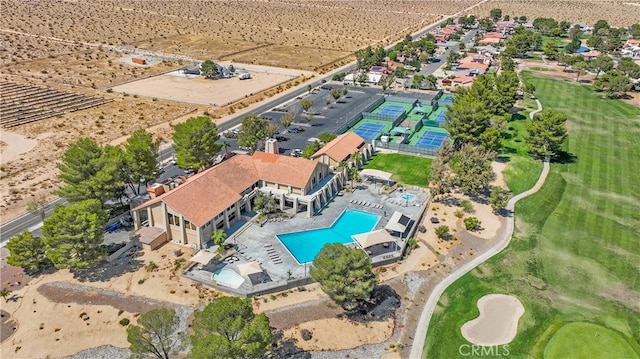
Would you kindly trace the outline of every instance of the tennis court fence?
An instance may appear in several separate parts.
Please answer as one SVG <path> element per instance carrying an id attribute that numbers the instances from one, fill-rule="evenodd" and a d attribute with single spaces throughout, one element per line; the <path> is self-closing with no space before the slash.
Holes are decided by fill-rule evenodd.
<path id="1" fill-rule="evenodd" d="M 355 115 L 337 128 L 335 132 L 339 135 L 344 133 L 363 118 L 362 113 L 364 112 L 368 112 L 376 108 L 381 104 L 385 102 L 385 98 L 381 96 L 374 99 L 370 104 L 365 107 L 364 111 L 359 113 Z"/>
<path id="2" fill-rule="evenodd" d="M 375 147 L 378 148 L 392 150 L 397 151 L 402 153 L 417 154 L 423 155 L 431 157 L 437 157 L 439 148 L 426 148 L 412 145 L 393 143 L 384 143 L 376 139 L 375 143 Z"/>

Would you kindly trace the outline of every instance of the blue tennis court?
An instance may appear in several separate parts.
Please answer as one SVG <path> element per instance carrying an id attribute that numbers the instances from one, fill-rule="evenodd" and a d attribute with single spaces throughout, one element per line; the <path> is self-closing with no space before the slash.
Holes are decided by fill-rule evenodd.
<path id="1" fill-rule="evenodd" d="M 419 138 L 415 145 L 420 147 L 427 148 L 439 148 L 448 136 L 444 133 L 439 132 L 427 131 Z"/>
<path id="2" fill-rule="evenodd" d="M 403 113 L 404 109 L 405 109 L 403 106 L 399 105 L 393 105 L 387 104 L 389 105 L 384 105 L 377 113 L 381 115 L 389 116 L 393 116 L 396 117 Z"/>
<path id="3" fill-rule="evenodd" d="M 446 111 L 439 112 L 435 119 L 436 122 L 441 126 L 445 124 Z"/>
<path id="4" fill-rule="evenodd" d="M 385 126 L 381 124 L 368 123 L 364 123 L 354 130 L 353 132 L 357 134 L 365 140 L 369 141 L 377 137 L 381 133 Z"/>
<path id="5" fill-rule="evenodd" d="M 455 98 L 447 96 L 443 96 L 443 98 L 441 99 L 444 103 L 445 104 L 453 104 L 453 99 Z"/>

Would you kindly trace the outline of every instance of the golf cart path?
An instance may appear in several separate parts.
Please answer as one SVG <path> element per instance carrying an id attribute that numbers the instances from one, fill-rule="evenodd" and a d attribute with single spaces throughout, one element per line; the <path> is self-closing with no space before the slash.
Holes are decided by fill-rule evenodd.
<path id="1" fill-rule="evenodd" d="M 541 188 L 545 181 L 549 171 L 549 167 L 550 156 L 544 158 L 543 169 L 536 184 L 530 189 L 511 198 L 505 208 L 509 214 L 506 218 L 506 226 L 498 242 L 494 246 L 457 269 L 435 286 L 426 303 L 420 316 L 410 353 L 410 358 L 421 358 L 431 318 L 439 299 L 448 286 L 458 279 L 501 251 L 507 247 L 512 237 L 514 229 L 515 215 L 514 211 L 515 205 L 519 200 L 535 193 Z M 530 118 L 542 110 L 542 106 L 538 99 L 535 99 L 538 108 L 530 113 Z"/>

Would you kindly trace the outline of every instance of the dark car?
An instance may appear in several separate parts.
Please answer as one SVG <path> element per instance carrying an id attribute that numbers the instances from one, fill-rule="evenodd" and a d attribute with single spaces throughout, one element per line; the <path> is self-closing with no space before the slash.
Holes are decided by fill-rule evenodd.
<path id="1" fill-rule="evenodd" d="M 274 138 L 278 141 L 283 142 L 288 140 L 288 138 L 284 136 L 280 135 L 276 135 Z"/>
<path id="2" fill-rule="evenodd" d="M 324 84 L 326 85 L 322 85 L 321 88 L 321 89 L 326 90 L 332 90 L 333 88 L 332 86 L 328 85 Z"/>
<path id="3" fill-rule="evenodd" d="M 301 131 L 299 131 L 295 128 L 289 128 L 288 127 L 287 132 L 295 134 L 299 133 Z"/>
<path id="4" fill-rule="evenodd" d="M 300 127 L 293 127 L 293 129 L 297 130 L 299 132 L 304 132 L 304 128 Z"/>

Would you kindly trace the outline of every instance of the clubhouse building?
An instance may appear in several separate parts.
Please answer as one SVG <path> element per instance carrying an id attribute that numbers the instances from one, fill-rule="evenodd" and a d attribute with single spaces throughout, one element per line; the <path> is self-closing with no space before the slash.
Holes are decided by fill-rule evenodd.
<path id="1" fill-rule="evenodd" d="M 206 248 L 214 229 L 228 230 L 237 220 L 249 221 L 254 214 L 252 207 L 259 191 L 273 198 L 282 210 L 291 210 L 295 213 L 305 212 L 309 218 L 322 209 L 343 188 L 344 174 L 337 167 L 340 162 L 347 160 L 352 153 L 359 151 L 364 162 L 371 156 L 372 147 L 356 134 L 350 133 L 338 137 L 312 156 L 315 160 L 256 151 L 253 155 L 237 154 L 226 160 L 189 178 L 178 179 L 162 184 L 157 183 L 147 188 L 150 199 L 131 210 L 139 242 L 153 249 L 168 241 L 198 249 Z"/>

